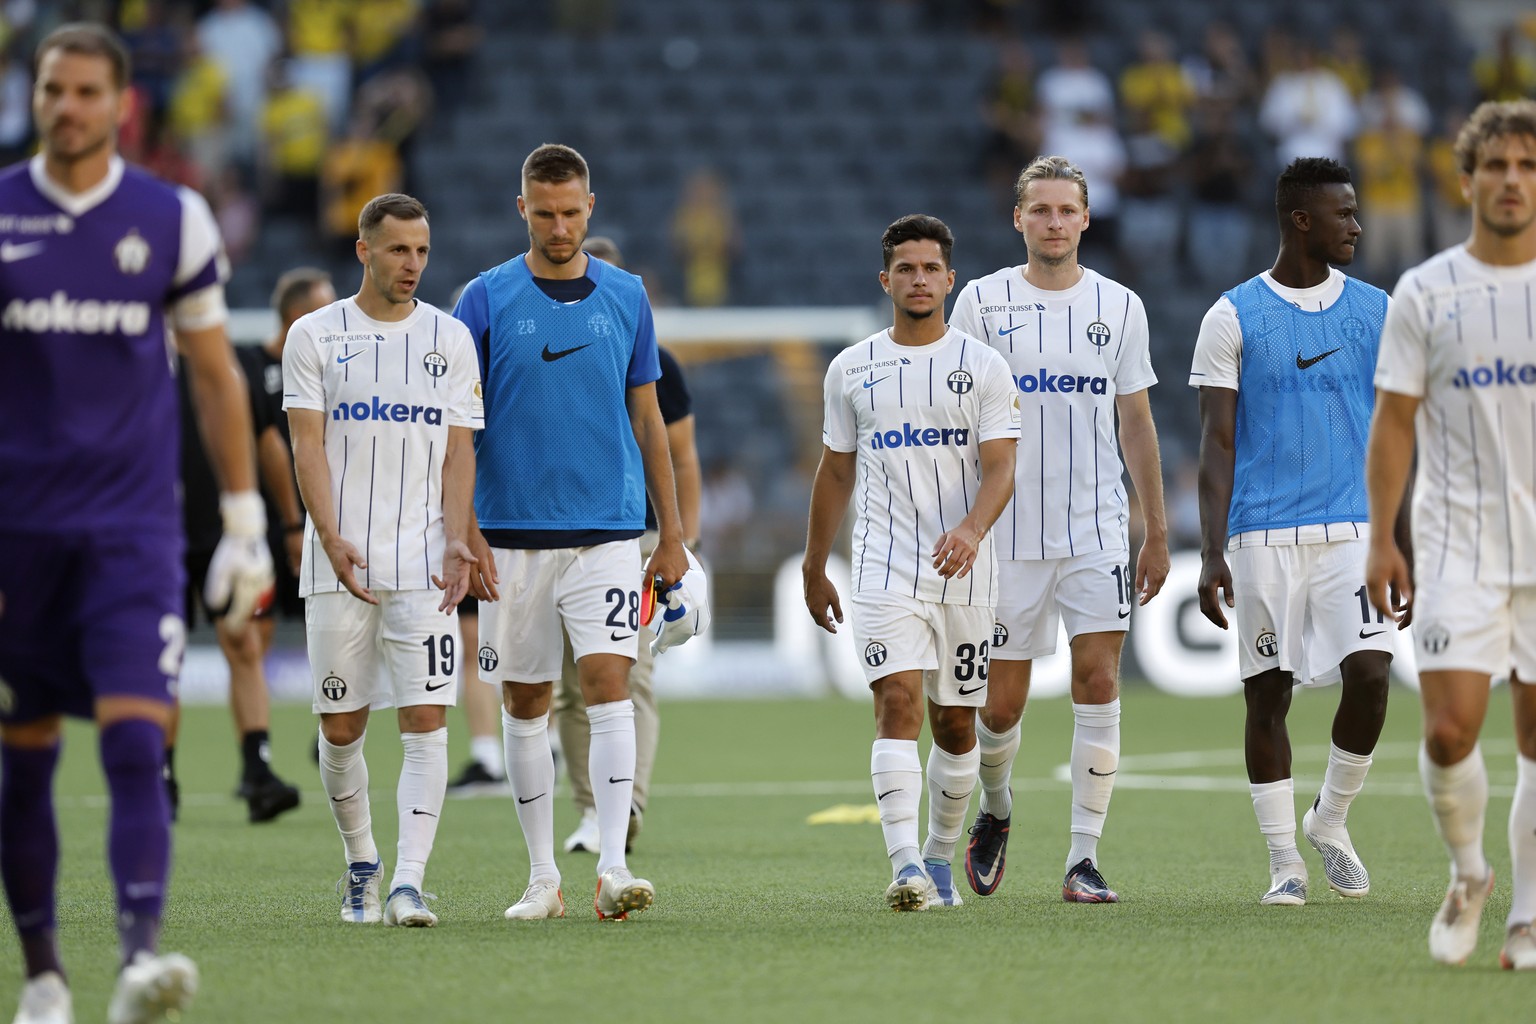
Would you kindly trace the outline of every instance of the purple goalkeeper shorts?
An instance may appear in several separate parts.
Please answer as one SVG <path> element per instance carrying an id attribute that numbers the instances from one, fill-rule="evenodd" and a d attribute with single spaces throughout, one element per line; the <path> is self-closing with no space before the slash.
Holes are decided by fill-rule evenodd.
<path id="1" fill-rule="evenodd" d="M 186 639 L 181 607 L 184 573 L 182 536 L 129 528 L 96 535 L 0 532 L 0 721 L 22 723 L 57 714 L 93 718 L 96 698 L 112 696 L 140 697 L 173 702 Z"/>

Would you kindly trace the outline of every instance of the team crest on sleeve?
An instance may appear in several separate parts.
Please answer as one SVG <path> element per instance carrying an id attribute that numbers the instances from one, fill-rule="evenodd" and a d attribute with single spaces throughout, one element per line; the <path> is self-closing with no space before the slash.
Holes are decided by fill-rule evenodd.
<path id="1" fill-rule="evenodd" d="M 1087 340 L 1096 347 L 1101 349 L 1111 341 L 1111 332 L 1108 326 L 1101 321 L 1090 322 L 1086 329 Z"/>
<path id="2" fill-rule="evenodd" d="M 429 351 L 423 358 L 423 363 L 427 373 L 434 378 L 441 378 L 448 371 L 448 362 L 442 354 L 436 351 Z"/>
<path id="3" fill-rule="evenodd" d="M 887 648 L 882 642 L 872 641 L 866 647 L 864 653 L 864 660 L 872 667 L 878 667 L 883 664 L 887 657 Z"/>
<path id="4" fill-rule="evenodd" d="M 143 272 L 148 265 L 151 254 L 150 246 L 138 233 L 136 229 L 130 229 L 129 233 L 120 240 L 115 247 L 113 253 L 116 264 L 121 272 L 128 275 L 137 275 Z"/>
<path id="5" fill-rule="evenodd" d="M 958 369 L 949 374 L 946 382 L 949 390 L 958 395 L 963 395 L 971 391 L 974 385 L 973 375 L 969 371 Z"/>

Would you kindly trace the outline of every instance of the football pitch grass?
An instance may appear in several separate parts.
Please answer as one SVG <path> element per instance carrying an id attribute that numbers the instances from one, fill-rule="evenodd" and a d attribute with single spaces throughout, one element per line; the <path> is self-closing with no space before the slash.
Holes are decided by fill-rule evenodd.
<path id="1" fill-rule="evenodd" d="M 343 852 L 305 745 L 314 727 L 305 707 L 274 709 L 277 768 L 304 787 L 304 806 L 271 825 L 250 826 L 232 792 L 238 765 L 224 708 L 187 707 L 178 759 L 184 798 L 163 948 L 190 953 L 202 969 L 202 989 L 186 1020 L 216 1022 L 732 1021 L 1351 1021 L 1531 1020 L 1536 977 L 1497 969 L 1509 897 L 1506 822 L 1515 773 L 1507 694 L 1496 693 L 1484 738 L 1492 791 L 1486 847 L 1499 878 L 1473 959 L 1462 969 L 1435 965 L 1426 954 L 1426 929 L 1446 887 L 1446 859 L 1420 792 L 1415 763 L 1418 709 L 1414 693 L 1394 689 L 1386 735 L 1350 826 L 1374 884 L 1366 900 L 1344 901 L 1327 890 L 1320 858 L 1302 843 L 1312 878 L 1304 908 L 1259 907 L 1268 869 L 1241 766 L 1241 699 L 1179 700 L 1139 686 L 1124 694 L 1124 755 L 1099 862 L 1124 902 L 1112 907 L 1061 903 L 1069 798 L 1064 772 L 1072 723 L 1067 700 L 1038 701 L 1026 715 L 1005 884 L 995 896 L 921 914 L 892 914 L 881 899 L 889 874 L 877 823 L 809 824 L 812 816 L 858 819 L 873 803 L 868 776 L 871 709 L 842 700 L 667 703 L 651 802 L 631 866 L 657 885 L 656 906 L 626 923 L 598 923 L 592 910 L 594 857 L 560 853 L 568 915 L 561 921 L 507 923 L 501 915 L 526 884 L 527 860 L 510 797 L 449 800 L 426 879 L 442 922 L 430 931 L 341 924 L 333 885 L 343 870 Z M 72 726 L 57 788 L 63 845 L 59 925 L 80 1021 L 100 1020 L 113 980 L 116 944 L 102 842 L 105 803 L 89 727 Z M 1320 783 L 1335 692 L 1299 692 L 1291 714 L 1300 814 Z M 394 782 L 401 754 L 391 714 L 378 717 L 367 741 L 376 837 L 389 870 L 394 862 Z M 7 917 L 0 961 L 0 1015 L 12 1012 L 21 978 L 16 944 Z M 576 824 L 564 785 L 558 801 L 557 844 Z M 452 715 L 452 769 L 466 757 L 461 715 Z"/>

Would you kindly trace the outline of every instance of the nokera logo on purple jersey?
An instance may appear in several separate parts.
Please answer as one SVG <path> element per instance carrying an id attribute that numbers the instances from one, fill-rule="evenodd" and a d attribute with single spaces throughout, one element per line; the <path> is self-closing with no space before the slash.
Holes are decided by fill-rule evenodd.
<path id="1" fill-rule="evenodd" d="M 14 298 L 5 307 L 0 317 L 0 328 L 11 331 L 37 333 L 121 334 L 135 336 L 143 335 L 148 331 L 152 311 L 148 303 L 72 298 L 64 291 L 58 290 L 49 298 Z"/>
<path id="2" fill-rule="evenodd" d="M 341 403 L 332 410 L 332 419 L 339 421 L 366 421 L 423 423 L 429 425 L 442 425 L 443 408 L 387 402 L 377 396 L 373 396 L 370 402 Z"/>

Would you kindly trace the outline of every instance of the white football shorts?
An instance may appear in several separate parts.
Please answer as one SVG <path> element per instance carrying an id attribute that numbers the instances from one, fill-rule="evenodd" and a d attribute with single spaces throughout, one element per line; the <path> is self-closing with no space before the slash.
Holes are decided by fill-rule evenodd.
<path id="1" fill-rule="evenodd" d="M 1129 553 L 1123 550 L 1100 550 L 1069 557 L 1040 560 L 1000 560 L 997 622 L 992 657 L 999 660 L 1028 661 L 1055 653 L 1060 623 L 1064 620 L 1069 639 L 1086 633 L 1127 631 L 1135 583 L 1130 576 Z"/>
<path id="2" fill-rule="evenodd" d="M 470 652 L 461 652 L 457 610 L 446 614 L 437 610 L 443 595 L 437 590 L 373 591 L 380 603 L 372 606 L 344 591 L 312 595 L 305 600 L 307 646 L 313 681 L 313 710 L 317 713 L 338 713 L 361 709 L 429 705 L 454 705 L 458 700 L 458 660 Z"/>
<path id="3" fill-rule="evenodd" d="M 1227 555 L 1233 581 L 1240 675 L 1245 680 L 1277 667 L 1291 673 L 1298 684 L 1309 686 L 1332 685 L 1340 680 L 1340 663 L 1350 654 L 1361 651 L 1392 652 L 1396 624 L 1368 604 L 1364 588 L 1364 570 L 1369 541 L 1352 538 L 1344 541 L 1286 546 L 1252 546 L 1230 550 Z"/>
<path id="4" fill-rule="evenodd" d="M 576 659 L 605 652 L 636 660 L 639 646 L 640 587 L 643 568 L 638 538 L 576 548 L 546 549 L 493 549 L 499 578 L 500 601 L 480 603 L 480 635 L 479 662 L 481 676 L 486 682 L 543 683 L 560 679 L 563 654 L 562 625 Z"/>
<path id="5" fill-rule="evenodd" d="M 1417 645 L 1416 655 L 1418 671 L 1471 670 L 1503 678 L 1512 668 L 1522 683 L 1536 683 L 1536 585 L 1512 587 L 1479 583 L 1451 583 L 1431 581 L 1418 586 L 1414 593 L 1413 631 Z"/>
<path id="6" fill-rule="evenodd" d="M 854 639 L 868 683 L 899 672 L 922 670 L 924 695 L 940 706 L 983 707 L 986 701 L 987 681 L 995 609 L 984 605 L 955 605 L 930 602 L 888 592 L 865 592 L 851 598 L 851 620 Z"/>

